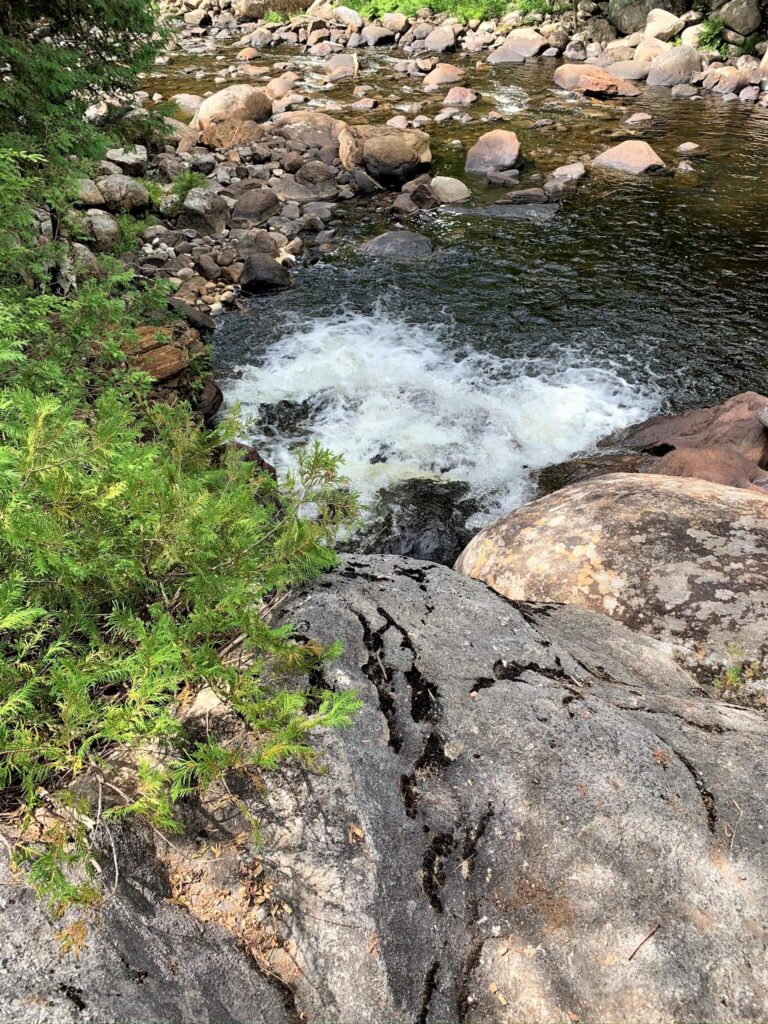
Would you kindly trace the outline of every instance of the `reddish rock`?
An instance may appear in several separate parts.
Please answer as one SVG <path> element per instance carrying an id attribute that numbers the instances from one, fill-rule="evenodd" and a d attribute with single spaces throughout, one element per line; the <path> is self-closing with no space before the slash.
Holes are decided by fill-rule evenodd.
<path id="1" fill-rule="evenodd" d="M 674 416 L 656 416 L 629 430 L 623 438 L 623 443 L 637 449 L 661 455 L 673 449 L 684 448 L 723 449 L 738 454 L 762 468 L 768 468 L 768 431 L 757 417 L 768 408 L 768 397 L 754 392 L 747 392 L 735 396 L 719 406 L 693 410 Z"/>
<path id="2" fill-rule="evenodd" d="M 457 66 L 446 63 L 438 63 L 434 69 L 427 74 L 423 80 L 422 85 L 425 91 L 434 91 L 443 86 L 447 85 L 460 81 L 464 76 L 464 71 Z"/>
<path id="3" fill-rule="evenodd" d="M 630 82 L 614 76 L 604 69 L 595 65 L 586 65 L 564 64 L 556 69 L 554 76 L 554 81 L 556 85 L 563 89 L 601 97 L 635 97 L 640 94 L 638 89 Z"/>
<path id="4" fill-rule="evenodd" d="M 342 164 L 348 171 L 360 166 L 378 182 L 389 185 L 402 184 L 424 172 L 432 161 L 428 135 L 421 131 L 410 129 L 402 130 L 380 125 L 346 126 L 339 135 L 339 155 Z"/>
<path id="5" fill-rule="evenodd" d="M 474 104 L 478 99 L 478 95 L 474 90 L 459 86 L 455 86 L 450 89 L 443 100 L 443 106 L 468 106 Z"/>
<path id="6" fill-rule="evenodd" d="M 126 355 L 131 368 L 145 372 L 156 381 L 168 387 L 177 385 L 173 378 L 178 378 L 190 364 L 191 357 L 205 353 L 205 348 L 196 329 L 183 324 L 158 326 L 148 325 L 137 328 L 137 340 L 126 346 Z"/>
<path id="7" fill-rule="evenodd" d="M 213 149 L 230 149 L 251 144 L 260 140 L 264 135 L 264 127 L 254 121 L 236 119 L 213 123 L 200 133 L 200 141 L 206 146 Z M 182 147 L 178 147 L 181 152 Z"/>
<path id="8" fill-rule="evenodd" d="M 662 475 L 697 478 L 728 486 L 748 489 L 763 494 L 768 500 L 768 473 L 753 462 L 736 452 L 722 449 L 702 448 L 680 448 L 667 453 L 643 472 Z"/>

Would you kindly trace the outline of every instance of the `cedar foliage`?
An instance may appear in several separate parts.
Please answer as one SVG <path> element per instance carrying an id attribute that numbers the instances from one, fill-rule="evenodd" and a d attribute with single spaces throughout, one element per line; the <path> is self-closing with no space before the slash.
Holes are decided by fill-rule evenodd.
<path id="1" fill-rule="evenodd" d="M 311 759 L 310 731 L 348 723 L 357 705 L 354 695 L 285 686 L 282 675 L 317 668 L 337 652 L 265 622 L 265 609 L 276 595 L 332 565 L 334 536 L 355 517 L 356 502 L 339 477 L 339 459 L 316 447 L 300 456 L 296 473 L 277 483 L 231 444 L 245 427 L 232 417 L 215 430 L 204 429 L 184 403 L 172 407 L 148 402 L 149 379 L 127 368 L 123 352 L 137 325 L 165 303 L 163 290 L 136 284 L 118 259 L 102 257 L 100 278 L 86 279 L 63 295 L 55 271 L 67 249 L 68 152 L 82 154 L 108 145 L 81 117 L 88 101 L 101 93 L 127 93 L 158 47 L 154 6 L 141 0 L 41 0 L 3 5 L 0 0 L 0 58 L 11 70 L 0 82 L 0 678 L 0 808 L 18 835 L 14 858 L 54 909 L 97 898 L 92 884 L 94 831 L 110 817 L 133 815 L 160 829 L 177 829 L 174 803 L 231 771 L 267 771 L 285 758 Z M 176 708 L 209 687 L 251 728 L 248 740 L 234 747 L 187 734 Z M 133 767 L 130 785 L 113 786 L 110 766 L 115 756 Z M 220 655 L 237 637 L 251 657 L 236 665 Z M 88 796 L 96 785 L 119 797 L 103 803 Z"/>

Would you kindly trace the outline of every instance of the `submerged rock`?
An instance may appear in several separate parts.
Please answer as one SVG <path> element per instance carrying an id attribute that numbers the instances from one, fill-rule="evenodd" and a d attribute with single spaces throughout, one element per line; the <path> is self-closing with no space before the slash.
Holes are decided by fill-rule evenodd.
<path id="1" fill-rule="evenodd" d="M 469 207 L 457 205 L 445 206 L 446 212 L 467 216 L 491 219 L 506 219 L 528 221 L 535 223 L 547 223 L 555 218 L 559 209 L 559 204 L 554 202 L 544 203 L 533 203 L 529 202 L 524 204 L 504 203 L 499 202 L 483 206 L 473 206 Z"/>
<path id="2" fill-rule="evenodd" d="M 564 90 L 602 97 L 634 97 L 639 95 L 639 90 L 630 82 L 612 75 L 606 70 L 596 65 L 562 64 L 556 70 L 554 76 L 554 83 Z"/>
<path id="3" fill-rule="evenodd" d="M 451 565 L 469 541 L 475 531 L 466 525 L 468 519 L 479 511 L 479 504 L 471 497 L 469 487 L 466 483 L 415 478 L 402 481 L 383 490 L 369 509 L 369 521 L 364 530 L 355 537 L 350 549 L 355 553 L 383 552 L 431 561 Z"/>
<path id="4" fill-rule="evenodd" d="M 432 245 L 429 239 L 415 232 L 404 230 L 392 230 L 378 236 L 365 244 L 364 249 L 369 255 L 391 259 L 408 261 L 429 258 L 432 253 Z"/>

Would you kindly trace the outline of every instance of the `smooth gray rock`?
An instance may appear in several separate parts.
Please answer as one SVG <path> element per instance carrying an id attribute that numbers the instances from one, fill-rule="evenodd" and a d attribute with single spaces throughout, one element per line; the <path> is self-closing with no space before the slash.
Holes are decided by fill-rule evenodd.
<path id="1" fill-rule="evenodd" d="M 591 612 L 562 606 L 515 604 L 443 566 L 390 556 L 357 556 L 282 604 L 276 624 L 292 622 L 300 635 L 345 644 L 342 657 L 299 684 L 357 691 L 363 706 L 349 729 L 317 736 L 320 772 L 289 766 L 236 793 L 260 823 L 263 845 L 258 849 L 234 841 L 247 825 L 241 809 L 222 805 L 223 789 L 207 807 L 185 807 L 186 836 L 173 837 L 179 855 L 160 842 L 120 854 L 121 883 L 93 943 L 78 962 L 58 960 L 52 927 L 21 885 L 4 890 L 11 904 L 0 917 L 0 992 L 9 1020 L 32 1024 L 47 1023 L 194 1024 L 198 1022 L 345 1024 L 537 1023 L 546 1021 L 763 1021 L 768 1011 L 765 908 L 768 897 L 768 718 L 706 697 L 693 679 L 673 662 L 665 646 Z M 219 929 L 170 904 L 160 857 L 212 887 L 199 895 L 207 912 L 231 911 L 256 866 L 273 891 L 260 920 L 265 938 L 274 937 L 269 984 Z M 207 706 L 198 710 L 201 727 L 224 728 L 235 743 L 238 725 Z"/>
<path id="2" fill-rule="evenodd" d="M 393 230 L 384 233 L 366 243 L 364 249 L 370 256 L 383 257 L 390 259 L 409 261 L 429 258 L 432 254 L 432 245 L 429 239 L 415 232 L 404 230 Z"/>
<path id="3" fill-rule="evenodd" d="M 147 836 L 113 828 L 121 872 L 115 895 L 108 897 L 99 921 L 91 922 L 87 944 L 77 959 L 73 954 L 62 956 L 57 934 L 83 914 L 73 909 L 63 920 L 51 921 L 30 889 L 9 875 L 5 848 L 0 845 L 0 1021 L 17 1024 L 112 1024 L 267 1024 L 281 1024 L 290 1020 L 280 987 L 260 974 L 253 960 L 235 948 L 224 928 L 199 922 L 183 909 L 168 902 L 172 894 L 167 874 Z M 104 861 L 107 891 L 112 886 L 111 851 Z"/>
<path id="4" fill-rule="evenodd" d="M 742 35 L 747 36 L 759 28 L 762 18 L 762 14 L 759 3 L 755 0 L 731 0 L 717 9 L 717 16 L 723 19 L 727 28 L 731 29 Z"/>
<path id="5" fill-rule="evenodd" d="M 137 214 L 146 210 L 150 205 L 150 196 L 145 186 L 126 174 L 109 174 L 99 179 L 96 184 L 103 197 L 103 204 L 111 213 L 132 212 Z"/>
<path id="6" fill-rule="evenodd" d="M 204 188 L 193 188 L 187 194 L 182 205 L 177 222 L 177 227 L 181 229 L 185 228 L 194 230 L 203 235 L 215 235 L 223 232 L 229 222 L 230 212 L 226 202 L 222 197 Z"/>
<path id="7" fill-rule="evenodd" d="M 246 258 L 240 280 L 240 286 L 243 292 L 250 294 L 256 294 L 272 290 L 290 287 L 293 283 L 292 275 L 284 266 L 265 253 L 255 252 Z"/>
<path id="8" fill-rule="evenodd" d="M 233 226 L 246 228 L 258 226 L 280 212 L 280 204 L 274 192 L 266 187 L 248 189 L 237 201 L 231 212 L 231 218 Z"/>
<path id="9" fill-rule="evenodd" d="M 693 75 L 701 71 L 702 62 L 697 50 L 691 46 L 681 45 L 663 53 L 653 59 L 648 70 L 647 83 L 649 87 L 672 87 L 676 85 L 689 84 Z"/>
<path id="10" fill-rule="evenodd" d="M 120 235 L 119 225 L 115 218 L 108 212 L 98 209 L 88 209 L 84 215 L 81 223 L 84 229 L 93 241 L 94 247 L 98 252 L 110 252 L 117 243 Z"/>
<path id="11" fill-rule="evenodd" d="M 682 13 L 687 7 L 685 0 L 609 0 L 608 11 L 608 16 L 610 20 L 622 34 L 627 35 L 644 29 L 647 17 L 651 10 L 658 9 L 666 10 L 678 14 Z"/>
<path id="12" fill-rule="evenodd" d="M 365 706 L 350 729 L 323 742 L 323 777 L 300 777 L 289 801 L 273 792 L 265 833 L 282 838 L 274 867 L 296 909 L 287 922 L 288 934 L 303 955 L 294 991 L 297 1007 L 311 1021 L 539 1022 L 545 1020 L 739 1021 L 764 1019 L 767 1011 L 764 907 L 768 898 L 767 721 L 764 715 L 705 698 L 694 680 L 674 664 L 663 646 L 598 615 L 571 608 L 512 604 L 441 566 L 384 556 L 352 558 L 304 596 L 290 600 L 282 615 L 305 636 L 343 640 L 345 654 L 323 672 L 326 685 L 357 691 Z M 347 837 L 351 823 L 363 833 L 355 845 Z"/>

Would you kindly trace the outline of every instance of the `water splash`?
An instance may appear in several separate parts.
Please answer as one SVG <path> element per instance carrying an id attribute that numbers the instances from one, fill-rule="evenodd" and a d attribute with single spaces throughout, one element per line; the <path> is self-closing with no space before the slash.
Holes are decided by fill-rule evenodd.
<path id="1" fill-rule="evenodd" d="M 366 501 L 380 489 L 410 477 L 466 482 L 490 517 L 514 507 L 529 497 L 533 479 L 540 468 L 591 448 L 599 438 L 651 414 L 659 404 L 656 391 L 629 383 L 614 366 L 589 364 L 580 352 L 559 346 L 542 359 L 505 358 L 473 350 L 453 351 L 444 339 L 448 328 L 416 326 L 379 308 L 371 315 L 348 313 L 299 321 L 253 363 L 239 368 L 240 377 L 227 385 L 227 405 L 239 404 L 244 414 L 258 418 L 268 409 L 270 426 L 257 426 L 253 441 L 280 470 L 292 465 L 291 449 L 312 439 L 345 456 L 345 471 Z"/>

